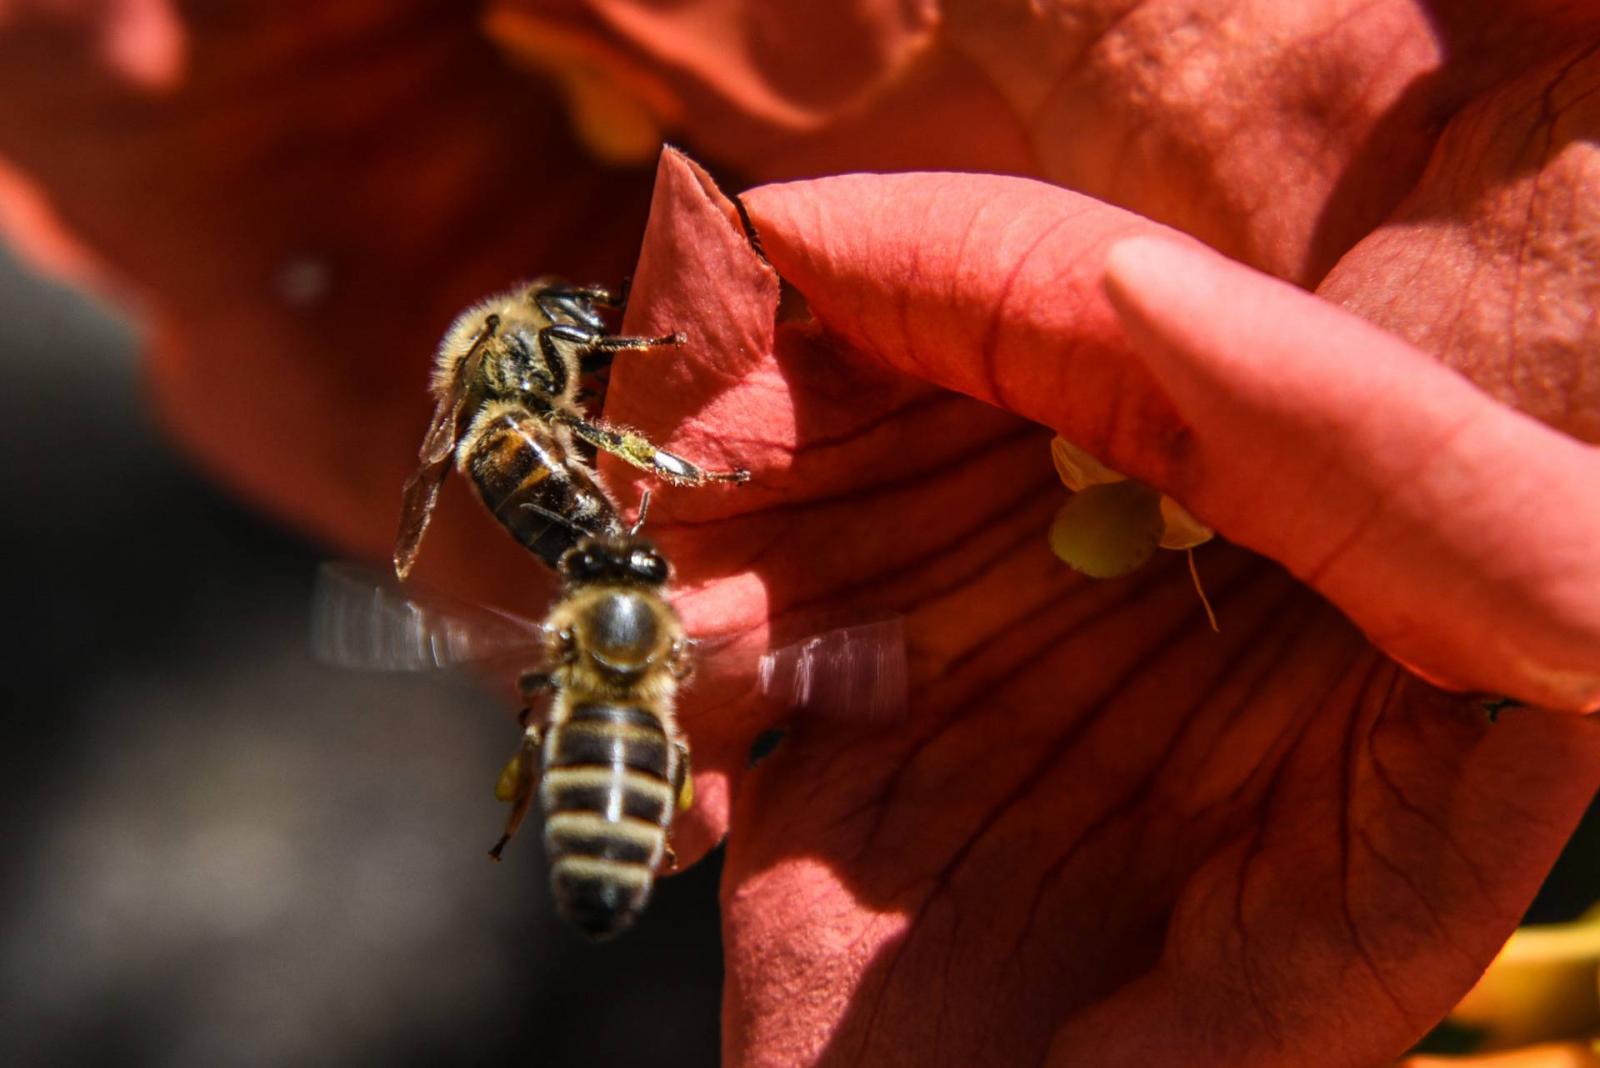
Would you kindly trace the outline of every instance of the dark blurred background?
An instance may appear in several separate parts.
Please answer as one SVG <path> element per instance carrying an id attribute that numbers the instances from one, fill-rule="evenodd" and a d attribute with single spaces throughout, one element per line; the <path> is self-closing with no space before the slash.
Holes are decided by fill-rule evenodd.
<path id="1" fill-rule="evenodd" d="M 306 643 L 311 580 L 324 553 L 242 510 L 192 472 L 161 437 L 143 403 L 131 328 L 92 300 L 32 277 L 0 248 L 0 537 L 7 703 L 3 734 L 6 843 L 0 878 L 0 1065 L 202 1065 L 709 1065 L 717 1061 L 721 957 L 716 911 L 717 858 L 662 884 L 641 925 L 617 942 L 595 947 L 570 934 L 550 909 L 538 833 L 524 834 L 497 867 L 484 856 L 504 817 L 491 788 L 519 733 L 501 703 L 466 682 L 345 673 L 313 663 Z"/>

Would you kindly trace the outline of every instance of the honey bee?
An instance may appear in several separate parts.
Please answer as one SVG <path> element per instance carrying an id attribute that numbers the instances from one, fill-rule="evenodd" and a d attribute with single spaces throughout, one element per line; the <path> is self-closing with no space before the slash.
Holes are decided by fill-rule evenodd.
<path id="1" fill-rule="evenodd" d="M 437 405 L 419 453 L 420 467 L 406 483 L 393 560 L 396 575 L 404 579 L 411 569 L 452 461 L 511 535 L 553 568 L 585 533 L 614 537 L 623 534 L 615 503 L 598 480 L 591 462 L 593 450 L 604 450 L 674 485 L 747 482 L 748 470 L 710 471 L 660 448 L 639 432 L 588 418 L 578 404 L 582 376 L 606 368 L 617 352 L 681 346 L 685 336 L 637 337 L 608 334 L 600 309 L 619 307 L 621 299 L 601 287 L 576 287 L 545 277 L 475 305 L 456 319 L 441 341 L 430 386 Z"/>
<path id="2" fill-rule="evenodd" d="M 629 928 L 645 908 L 658 873 L 676 865 L 669 840 L 676 816 L 693 803 L 689 744 L 676 719 L 676 697 L 694 667 L 694 643 L 663 594 L 671 568 L 635 525 L 620 534 L 574 534 L 575 543 L 558 562 L 563 588 L 542 626 L 504 613 L 420 595 L 348 565 L 324 565 L 315 597 L 312 638 L 318 658 L 341 666 L 388 670 L 431 670 L 465 664 L 502 666 L 538 647 L 544 663 L 520 675 L 524 730 L 518 748 L 498 778 L 496 797 L 512 805 L 502 834 L 490 852 L 497 860 L 538 797 L 543 807 L 552 892 L 559 911 L 588 937 L 605 940 Z M 757 662 L 755 694 L 796 710 L 814 703 L 840 721 L 878 722 L 904 710 L 907 690 L 904 637 L 899 616 L 815 634 L 768 651 Z"/>
<path id="3" fill-rule="evenodd" d="M 559 911 L 589 937 L 605 940 L 630 926 L 647 904 L 657 870 L 665 863 L 676 866 L 668 839 L 675 813 L 692 804 L 689 748 L 674 716 L 678 686 L 692 671 L 688 642 L 678 616 L 661 594 L 671 572 L 666 561 L 636 530 L 620 535 L 584 535 L 559 561 L 564 588 L 546 623 L 546 671 L 524 673 L 520 686 L 527 701 L 546 691 L 551 696 L 542 722 L 528 722 L 521 747 L 502 773 L 495 794 L 512 806 L 503 835 L 490 852 L 496 860 L 528 811 L 536 789 L 545 815 L 544 841 L 551 864 L 551 888 Z"/>

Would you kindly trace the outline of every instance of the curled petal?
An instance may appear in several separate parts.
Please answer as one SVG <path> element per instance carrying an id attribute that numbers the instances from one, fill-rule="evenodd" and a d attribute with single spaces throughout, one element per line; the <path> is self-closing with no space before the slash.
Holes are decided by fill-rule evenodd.
<path id="1" fill-rule="evenodd" d="M 1276 285 L 1180 239 L 1128 247 L 1113 293 L 1143 362 L 1134 357 L 1116 315 L 1099 290 L 1109 245 L 1125 237 L 1161 232 L 1152 224 L 1066 192 L 1014 180 L 968 176 L 855 177 L 759 191 L 747 198 L 773 261 L 808 297 L 822 320 L 877 358 L 1045 423 L 1114 467 L 1167 491 L 1217 531 L 1284 562 L 1341 606 L 1388 651 L 1436 680 L 1578 711 L 1600 703 L 1600 603 L 1595 599 L 1599 513 L 1584 488 L 1596 479 L 1593 450 L 1500 406 L 1405 344 L 1284 284 Z"/>
<path id="2" fill-rule="evenodd" d="M 659 444 L 709 467 L 743 465 L 761 472 L 794 449 L 793 418 L 767 364 L 773 351 L 778 279 L 752 249 L 733 206 L 702 169 L 670 148 L 661 157 L 645 239 L 631 288 L 624 330 L 641 336 L 683 332 L 687 340 L 671 357 L 657 353 L 621 354 L 613 365 L 604 414 L 610 421 L 639 428 Z M 675 488 L 647 478 L 609 455 L 601 457 L 601 468 L 611 486 L 636 482 L 652 491 L 650 531 L 673 562 L 680 594 L 677 604 L 688 628 L 724 661 L 737 661 L 737 644 L 747 670 L 765 646 L 770 602 L 763 582 L 737 573 L 750 565 L 749 534 L 728 525 L 742 513 L 766 503 L 759 483 L 723 489 Z M 749 708 L 749 675 L 731 679 L 708 667 L 693 684 L 685 719 L 694 747 L 696 804 L 676 826 L 674 847 L 682 863 L 691 863 L 718 842 L 727 828 L 732 782 L 744 768 L 751 743 L 769 721 Z"/>
<path id="3" fill-rule="evenodd" d="M 756 477 L 783 498 L 781 527 L 697 527 L 699 536 L 758 537 L 757 571 L 773 606 L 798 597 L 901 605 L 912 650 L 914 710 L 905 724 L 848 731 L 803 717 L 780 748 L 736 783 L 724 895 L 728 972 L 726 1061 L 741 1064 L 1186 1063 L 1199 1048 L 1219 1064 L 1375 1064 L 1397 1056 L 1452 1006 L 1505 939 L 1600 777 L 1600 735 L 1588 718 L 1511 712 L 1490 727 L 1472 700 L 1444 694 L 1380 656 L 1320 598 L 1259 558 L 1221 545 L 1201 549 L 1226 627 L 1210 635 L 1180 560 L 1160 557 L 1132 578 L 1099 584 L 1073 578 L 1040 545 L 1051 507 L 1039 507 L 1038 480 L 1053 483 L 1038 434 L 1005 411 L 1045 423 L 1114 467 L 1178 495 L 1204 434 L 1137 356 L 1104 289 L 1107 250 L 1123 237 L 1163 232 L 1145 221 L 1055 188 L 987 175 L 856 176 L 756 189 L 743 197 L 770 260 L 811 312 L 779 326 L 776 360 L 792 464 Z M 879 366 L 989 402 L 907 393 L 852 434 L 820 433 L 814 421 L 832 414 L 826 382 Z M 1240 314 L 1214 291 L 1192 315 Z M 900 383 L 887 372 L 866 407 Z"/>
<path id="4" fill-rule="evenodd" d="M 1322 295 L 1391 330 L 1464 373 L 1496 397 L 1585 441 L 1600 442 L 1600 375 L 1593 372 L 1600 345 L 1600 247 L 1593 238 L 1600 227 L 1600 53 L 1593 45 L 1570 49 L 1484 95 L 1450 121 L 1421 180 L 1392 218 L 1349 251 L 1318 290 Z"/>
<path id="5" fill-rule="evenodd" d="M 1140 354 L 1193 428 L 1186 454 L 1163 485 L 1226 535 L 1280 560 L 1346 611 L 1386 652 L 1452 687 L 1504 693 L 1535 704 L 1577 711 L 1600 709 L 1600 554 L 1599 452 L 1495 402 L 1464 379 L 1397 339 L 1300 291 L 1193 248 L 1141 240 L 1112 251 L 1107 284 Z"/>
<path id="6" fill-rule="evenodd" d="M 776 0 L 597 0 L 559 5 L 543 0 L 496 0 L 496 10 L 558 11 L 575 26 L 602 25 L 641 67 L 654 67 L 683 103 L 684 136 L 719 162 L 764 181 L 847 170 L 959 169 L 1035 176 L 1103 198 L 1184 230 L 1246 263 L 1305 282 L 1315 281 L 1405 198 L 1427 163 L 1441 120 L 1496 82 L 1572 46 L 1576 35 L 1595 32 L 1595 16 L 1581 4 L 1550 0 L 1512 10 L 1491 0 L 1328 2 L 1287 6 L 1272 0 L 1230 3 L 980 0 L 888 4 L 855 0 L 827 0 L 799 7 Z"/>
<path id="7" fill-rule="evenodd" d="M 1170 230 L 1087 197 L 1036 182 L 984 174 L 857 175 L 759 188 L 743 196 L 774 267 L 804 294 L 819 321 L 853 345 L 889 365 L 1042 423 L 1116 470 L 1141 478 L 1166 463 L 1171 444 L 1185 433 L 1174 409 L 1127 347 L 1115 314 L 1101 289 L 1105 251 L 1124 237 Z"/>

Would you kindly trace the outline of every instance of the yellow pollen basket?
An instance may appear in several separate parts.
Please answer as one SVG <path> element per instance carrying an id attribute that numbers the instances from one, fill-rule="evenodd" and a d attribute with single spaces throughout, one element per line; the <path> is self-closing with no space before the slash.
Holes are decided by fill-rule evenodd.
<path id="1" fill-rule="evenodd" d="M 525 780 L 529 771 L 529 753 L 525 747 L 519 747 L 517 751 L 502 769 L 497 780 L 494 793 L 497 801 L 504 803 L 511 803 L 517 799 L 521 785 Z"/>

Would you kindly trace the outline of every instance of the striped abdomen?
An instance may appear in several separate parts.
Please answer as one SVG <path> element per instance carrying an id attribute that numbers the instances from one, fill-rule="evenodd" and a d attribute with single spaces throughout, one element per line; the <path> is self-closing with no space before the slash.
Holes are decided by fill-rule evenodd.
<path id="1" fill-rule="evenodd" d="M 606 938 L 627 928 L 647 903 L 656 870 L 663 859 L 682 769 L 678 753 L 657 715 L 638 705 L 578 701 L 563 720 L 549 728 L 544 741 L 541 799 L 546 816 L 545 843 L 551 862 L 551 885 L 560 912 L 591 937 Z"/>
<path id="2" fill-rule="evenodd" d="M 618 534 L 621 529 L 614 505 L 584 465 L 576 461 L 531 411 L 506 407 L 476 430 L 463 456 L 465 472 L 471 477 L 481 499 L 518 541 L 554 568 L 565 551 L 574 545 L 580 533 L 549 518 L 548 513 L 559 514 L 589 533 Z"/>

